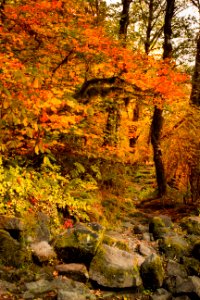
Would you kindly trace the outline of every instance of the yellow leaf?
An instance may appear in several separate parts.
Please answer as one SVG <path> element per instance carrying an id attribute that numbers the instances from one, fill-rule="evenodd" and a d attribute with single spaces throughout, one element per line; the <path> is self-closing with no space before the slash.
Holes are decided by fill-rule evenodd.
<path id="1" fill-rule="evenodd" d="M 35 78 L 33 82 L 33 88 L 38 88 L 39 86 L 38 78 Z"/>
<path id="2" fill-rule="evenodd" d="M 38 144 L 36 145 L 34 150 L 37 155 L 39 154 L 39 148 Z"/>

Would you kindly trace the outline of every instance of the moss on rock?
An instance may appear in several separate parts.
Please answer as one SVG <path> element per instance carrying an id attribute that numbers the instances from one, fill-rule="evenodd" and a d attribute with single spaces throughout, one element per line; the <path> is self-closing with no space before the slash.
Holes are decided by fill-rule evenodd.
<path id="1" fill-rule="evenodd" d="M 176 236 L 172 235 L 173 236 L 166 236 L 161 240 L 159 242 L 159 247 L 162 252 L 169 258 L 178 260 L 179 261 L 183 256 L 187 256 L 190 252 L 190 246 L 185 239 L 180 236 Z"/>
<path id="2" fill-rule="evenodd" d="M 90 278 L 95 281 L 100 285 L 113 288 L 137 287 L 141 285 L 141 280 L 138 266 L 137 257 L 125 251 L 103 244 L 99 249 L 97 253 L 93 259 L 90 266 L 89 273 Z"/>
<path id="3" fill-rule="evenodd" d="M 182 228 L 186 230 L 188 234 L 200 235 L 200 217 L 198 216 L 190 216 L 192 217 L 187 217 L 182 220 L 181 223 Z"/>
<path id="4" fill-rule="evenodd" d="M 16 267 L 19 267 L 26 263 L 31 261 L 31 255 L 30 251 L 22 246 L 19 242 L 12 238 L 8 232 L 4 230 L 0 230 L 0 251 L 1 255 L 0 257 L 1 261 L 4 265 L 8 265 Z"/>
<path id="5" fill-rule="evenodd" d="M 172 227 L 172 223 L 170 218 L 166 216 L 160 216 L 156 217 L 153 217 L 150 222 L 149 225 L 149 232 L 153 234 L 154 239 L 156 239 L 156 240 L 161 238 L 170 232 L 170 230 Z"/>
<path id="6" fill-rule="evenodd" d="M 164 277 L 164 271 L 161 258 L 156 254 L 151 254 L 151 255 L 147 257 L 141 266 L 140 271 L 143 282 L 144 287 L 148 289 L 155 290 L 161 287 L 163 283 Z"/>

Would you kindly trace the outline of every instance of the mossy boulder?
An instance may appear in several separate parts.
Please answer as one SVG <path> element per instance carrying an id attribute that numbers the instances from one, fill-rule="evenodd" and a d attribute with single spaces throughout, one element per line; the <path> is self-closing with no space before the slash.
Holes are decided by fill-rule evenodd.
<path id="1" fill-rule="evenodd" d="M 31 261 L 31 252 L 20 244 L 19 242 L 10 236 L 10 234 L 6 231 L 1 229 L 0 232 L 0 259 L 2 264 L 9 266 L 19 267 L 25 264 L 26 263 Z"/>
<path id="2" fill-rule="evenodd" d="M 105 234 L 104 238 L 103 239 L 103 243 L 108 245 L 109 246 L 113 246 L 120 249 L 120 250 L 129 251 L 130 251 L 130 249 L 126 240 L 118 239 L 108 234 Z"/>
<path id="3" fill-rule="evenodd" d="M 192 217 L 187 217 L 182 220 L 181 223 L 182 228 L 186 230 L 188 234 L 200 235 L 200 217 L 198 216 L 190 216 Z"/>
<path id="4" fill-rule="evenodd" d="M 161 287 L 163 283 L 164 277 L 164 271 L 162 262 L 161 257 L 154 253 L 152 254 L 146 258 L 142 265 L 141 264 L 140 272 L 143 282 L 144 287 L 148 289 L 156 290 L 156 289 Z"/>
<path id="5" fill-rule="evenodd" d="M 115 288 L 119 288 L 136 287 L 140 286 L 142 282 L 139 272 L 138 261 L 137 254 L 132 254 L 114 247 L 103 244 L 98 250 L 92 261 L 90 265 L 89 274 L 90 279 L 97 282 L 98 284 L 106 287 Z"/>
<path id="6" fill-rule="evenodd" d="M 188 274 L 192 276 L 193 275 L 200 276 L 200 261 L 196 259 L 193 257 L 183 257 L 183 265 L 185 266 L 185 270 L 186 269 Z"/>
<path id="7" fill-rule="evenodd" d="M 184 238 L 180 236 L 176 235 L 171 235 L 173 236 L 166 236 L 162 238 L 164 239 L 159 240 L 159 247 L 160 249 L 168 258 L 175 259 L 178 261 L 184 256 L 188 256 L 190 252 L 190 246 Z"/>
<path id="8" fill-rule="evenodd" d="M 87 264 L 89 263 L 96 252 L 98 247 L 103 240 L 104 232 L 104 228 L 96 223 L 90 223 L 86 225 L 84 224 L 78 224 L 73 228 L 68 229 L 64 233 L 57 237 L 53 244 L 54 248 L 58 255 L 58 257 L 67 263 L 70 262 L 83 262 Z"/>
<path id="9" fill-rule="evenodd" d="M 162 238 L 166 235 L 169 234 L 173 226 L 172 221 L 171 223 L 171 218 L 167 216 L 165 216 L 159 215 L 161 216 L 154 217 L 150 220 L 149 227 L 149 232 L 152 233 L 155 240 Z"/>

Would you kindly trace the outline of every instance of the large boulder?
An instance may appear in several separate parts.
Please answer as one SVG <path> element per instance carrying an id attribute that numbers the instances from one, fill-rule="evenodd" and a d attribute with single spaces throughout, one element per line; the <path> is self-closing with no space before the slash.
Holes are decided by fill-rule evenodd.
<path id="1" fill-rule="evenodd" d="M 67 229 L 64 233 L 57 237 L 53 244 L 58 255 L 58 257 L 67 263 L 75 262 L 79 263 L 83 262 L 84 263 L 89 264 L 92 258 L 95 254 L 99 245 L 102 241 L 104 235 L 104 231 L 103 227 L 96 223 L 82 224 L 79 223 L 74 226 L 74 228 Z"/>
<path id="2" fill-rule="evenodd" d="M 114 247 L 103 244 L 99 249 L 92 261 L 90 265 L 89 274 L 90 279 L 97 282 L 98 284 L 106 287 L 117 288 L 136 287 L 140 286 L 142 282 L 140 277 L 138 263 L 138 259 L 137 254 L 131 254 L 127 252 Z"/>
<path id="3" fill-rule="evenodd" d="M 18 241 L 11 237 L 9 233 L 8 232 L 4 230 L 0 230 L 0 259 L 2 264 L 9 266 L 19 267 L 23 265 L 31 260 L 31 252 L 20 244 Z"/>
<path id="4" fill-rule="evenodd" d="M 153 253 L 145 259 L 145 260 L 141 266 L 140 271 L 143 282 L 144 287 L 148 289 L 156 290 L 156 289 L 161 287 L 163 283 L 164 277 L 164 271 L 162 261 L 160 257 L 156 254 Z"/>
<path id="5" fill-rule="evenodd" d="M 26 290 L 23 295 L 23 299 L 48 299 L 50 298 L 45 298 L 45 295 L 49 295 L 47 293 L 54 291 L 56 291 L 57 297 L 56 299 L 64 300 L 85 299 L 94 299 L 93 295 L 90 292 L 89 288 L 88 288 L 82 283 L 74 281 L 73 280 L 66 277 L 60 276 L 58 276 L 58 277 L 50 281 L 49 280 L 41 279 L 37 281 L 34 282 L 30 282 L 25 284 L 25 288 Z"/>
<path id="6" fill-rule="evenodd" d="M 166 257 L 180 261 L 180 260 L 183 256 L 187 256 L 190 252 L 190 246 L 184 238 L 180 236 L 176 235 L 168 235 L 159 240 L 159 247 L 162 252 L 166 255 Z"/>
<path id="7" fill-rule="evenodd" d="M 154 217 L 150 220 L 149 225 L 149 232 L 152 233 L 153 236 L 155 240 L 162 238 L 166 235 L 169 234 L 173 226 L 172 222 L 170 217 L 162 215 L 159 216 L 155 217 Z"/>

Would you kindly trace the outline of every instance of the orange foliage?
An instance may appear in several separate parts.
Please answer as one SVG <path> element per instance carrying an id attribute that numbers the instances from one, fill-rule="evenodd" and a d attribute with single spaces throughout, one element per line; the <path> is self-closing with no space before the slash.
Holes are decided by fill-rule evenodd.
<path id="1" fill-rule="evenodd" d="M 27 0 L 21 1 L 17 4 L 5 4 L 1 27 L 0 69 L 1 121 L 0 129 L 1 133 L 1 151 L 16 151 L 17 148 L 20 153 L 34 152 L 38 154 L 63 143 L 59 139 L 60 133 L 77 135 L 81 137 L 86 136 L 88 146 L 92 144 L 89 140 L 93 140 L 100 147 L 99 137 L 105 126 L 105 114 L 98 100 L 92 104 L 94 112 L 90 113 L 88 104 L 79 103 L 73 97 L 74 93 L 86 80 L 116 76 L 124 80 L 133 92 L 135 86 L 143 92 L 148 105 L 162 105 L 169 103 L 182 96 L 180 84 L 187 79 L 185 75 L 178 73 L 169 62 L 158 61 L 141 53 L 125 49 L 118 42 L 107 35 L 105 29 L 100 24 L 96 25 L 95 18 L 90 12 L 85 1 Z"/>

